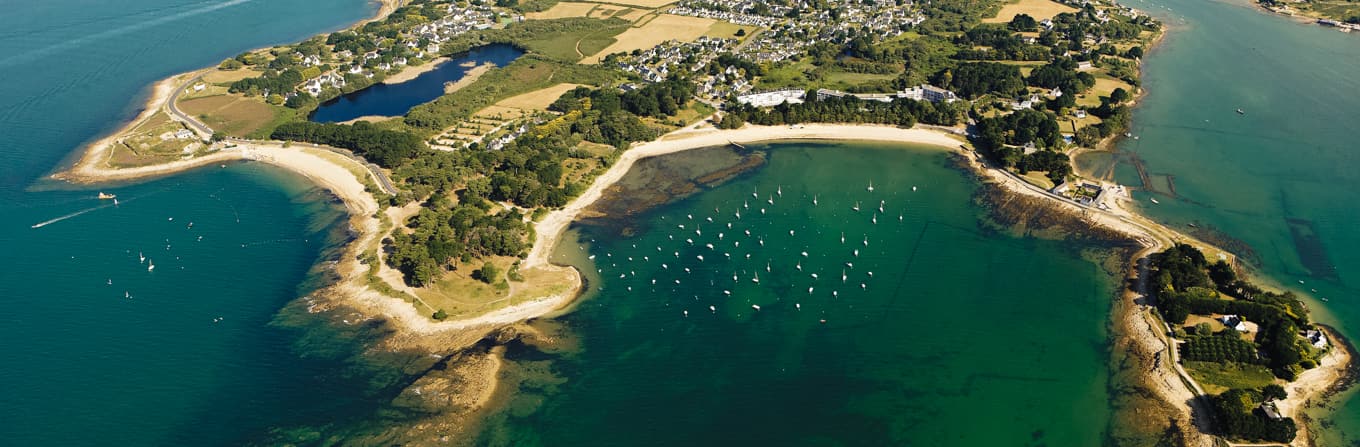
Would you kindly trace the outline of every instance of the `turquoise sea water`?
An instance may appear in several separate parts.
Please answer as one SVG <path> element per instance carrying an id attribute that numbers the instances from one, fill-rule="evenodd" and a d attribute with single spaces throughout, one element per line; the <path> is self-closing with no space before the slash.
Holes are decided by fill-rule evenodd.
<path id="1" fill-rule="evenodd" d="M 563 319 L 582 350 L 552 355 L 514 349 L 516 363 L 546 362 L 562 383 L 527 383 L 480 436 L 485 443 L 558 445 L 664 443 L 768 444 L 1100 445 L 1108 416 L 1104 320 L 1114 285 L 1067 244 L 1017 239 L 979 231 L 967 195 L 973 186 L 929 152 L 791 147 L 774 151 L 771 167 L 722 188 L 639 216 L 642 233 L 623 239 L 601 228 L 584 230 L 604 288 Z M 135 115 L 150 82 L 265 44 L 298 40 L 370 15 L 375 6 L 359 0 L 275 0 L 80 2 L 62 0 L 8 4 L 0 26 L 0 243 L 5 247 L 0 289 L 7 310 L 0 318 L 0 377 L 7 387 L 0 405 L 0 436 L 10 445 L 237 444 L 266 438 L 273 427 L 340 425 L 364 417 L 385 398 L 391 378 L 348 360 L 362 346 L 309 321 L 293 298 L 310 288 L 308 271 L 331 242 L 339 210 L 320 192 L 281 172 L 249 165 L 215 168 L 141 185 L 113 188 L 123 203 L 115 209 L 93 199 L 94 191 L 72 191 L 38 180 L 75 148 Z M 1123 145 L 1142 159 L 1152 174 L 1173 174 L 1179 199 L 1147 208 L 1157 219 L 1211 225 L 1255 248 L 1266 276 L 1331 298 L 1319 314 L 1351 334 L 1357 313 L 1354 277 L 1360 266 L 1354 161 L 1360 39 L 1293 23 L 1231 3 L 1159 0 L 1130 4 L 1166 16 L 1178 25 L 1165 47 L 1149 55 L 1146 78 L 1151 91 L 1135 117 L 1139 139 Z M 758 287 L 747 278 L 765 267 L 706 258 L 712 287 L 665 269 L 616 267 L 600 258 L 648 256 L 683 215 L 706 216 L 777 184 L 785 194 L 758 232 L 784 244 L 746 251 L 772 262 Z M 875 269 L 877 277 L 826 289 L 787 267 L 801 243 L 826 282 L 839 282 L 840 230 L 872 237 L 852 271 Z M 849 214 L 846 200 L 877 208 L 862 184 L 871 177 L 889 206 L 907 207 L 874 225 Z M 1360 429 L 1360 407 L 1348 402 L 1330 413 L 1329 446 Z M 654 276 L 701 287 L 642 293 Z M 820 212 L 793 205 L 807 192 L 826 195 Z M 722 290 L 715 283 L 734 270 L 740 279 Z M 140 250 L 158 266 L 150 273 L 136 258 Z M 1121 165 L 1119 179 L 1134 184 L 1134 170 Z M 922 197 L 906 195 L 914 183 Z"/>
<path id="2" fill-rule="evenodd" d="M 616 225 L 582 227 L 581 246 L 565 246 L 564 259 L 594 255 L 591 294 L 562 321 L 575 336 L 580 350 L 547 357 L 558 380 L 528 381 L 490 424 L 479 443 L 507 445 L 1019 445 L 1082 446 L 1103 444 L 1108 416 L 1106 326 L 1114 286 L 1109 276 L 1067 244 L 1018 238 L 981 231 L 971 198 L 976 184 L 949 165 L 945 151 L 879 145 L 790 143 L 771 146 L 769 165 L 728 184 L 621 221 L 636 233 L 625 237 Z M 529 362 L 544 361 L 544 353 L 512 351 L 508 358 Z"/>
<path id="3" fill-rule="evenodd" d="M 1192 222 L 1215 228 L 1250 245 L 1256 253 L 1260 271 L 1270 280 L 1328 302 L 1313 301 L 1314 315 L 1354 338 L 1360 328 L 1360 172 L 1355 167 L 1360 119 L 1360 37 L 1313 25 L 1303 25 L 1258 11 L 1242 2 L 1151 0 L 1131 4 L 1164 17 L 1174 27 L 1166 43 L 1147 58 L 1144 78 L 1150 93 L 1134 114 L 1135 132 L 1141 139 L 1122 142 L 1120 148 L 1141 158 L 1160 191 L 1169 192 L 1164 177 L 1173 177 L 1178 200 L 1162 195 L 1157 206 L 1140 194 L 1145 212 L 1162 221 L 1182 225 Z M 1326 445 L 1341 445 L 1360 439 L 1360 402 L 1350 399 L 1333 411 L 1315 411 L 1315 415 L 1331 419 L 1337 425 L 1324 431 Z M 1136 172 L 1126 163 L 1117 170 L 1121 183 L 1138 184 Z"/>
<path id="4" fill-rule="evenodd" d="M 311 287 L 308 272 L 339 235 L 332 232 L 342 212 L 332 199 L 296 177 L 253 164 L 214 168 L 139 185 L 104 188 L 119 195 L 120 207 L 94 199 L 95 192 L 39 180 L 79 145 L 118 126 L 137 112 L 149 84 L 162 77 L 206 65 L 253 47 L 299 39 L 324 30 L 341 28 L 374 12 L 376 6 L 361 0 L 204 1 L 164 0 L 89 2 L 61 1 L 9 2 L 0 16 L 0 163 L 0 316 L 0 380 L 0 437 L 5 445 L 229 445 L 263 439 L 270 428 L 342 421 L 372 409 L 371 376 L 346 358 L 358 348 L 340 336 L 315 344 L 324 328 L 310 327 L 280 309 Z M 157 266 L 152 273 L 138 260 L 139 251 Z"/>
<path id="5" fill-rule="evenodd" d="M 525 53 L 521 50 L 510 45 L 494 44 L 474 49 L 408 81 L 395 84 L 378 84 L 351 94 L 336 98 L 321 105 L 309 118 L 314 122 L 342 122 L 365 116 L 400 116 L 405 114 L 413 107 L 433 100 L 444 94 L 445 83 L 459 81 L 473 68 L 490 63 L 498 67 L 506 65 Z"/>

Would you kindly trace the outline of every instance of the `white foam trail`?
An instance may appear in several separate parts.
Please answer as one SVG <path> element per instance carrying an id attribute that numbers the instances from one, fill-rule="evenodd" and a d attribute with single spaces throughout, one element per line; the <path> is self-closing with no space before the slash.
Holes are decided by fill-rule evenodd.
<path id="1" fill-rule="evenodd" d="M 90 208 L 65 215 L 52 219 L 32 225 L 31 228 L 39 228 L 58 222 L 72 218 L 97 210 L 114 206 L 111 204 L 108 204 Z"/>
<path id="2" fill-rule="evenodd" d="M 211 12 L 225 8 L 249 2 L 254 0 L 230 0 L 222 3 L 208 5 L 203 7 L 139 22 L 122 27 L 97 33 L 84 35 L 80 37 L 16 55 L 0 60 L 0 66 L 4 66 L 27 61 L 36 57 L 62 50 L 70 49 L 92 41 L 99 41 L 123 34 Z"/>

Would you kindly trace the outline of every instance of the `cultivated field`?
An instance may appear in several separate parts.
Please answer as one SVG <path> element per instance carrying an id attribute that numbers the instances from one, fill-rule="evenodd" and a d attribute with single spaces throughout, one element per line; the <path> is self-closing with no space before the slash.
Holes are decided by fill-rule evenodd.
<path id="1" fill-rule="evenodd" d="M 1010 22 L 1016 15 L 1026 14 L 1037 20 L 1049 19 L 1063 12 L 1076 12 L 1077 9 L 1061 4 L 1047 0 L 1019 0 L 1018 2 L 1004 5 L 996 17 L 983 19 L 983 23 L 1003 23 Z"/>
<path id="2" fill-rule="evenodd" d="M 645 9 L 630 9 L 632 8 L 618 12 L 613 17 L 637 23 L 636 22 L 646 15 L 653 12 L 653 10 Z"/>
<path id="3" fill-rule="evenodd" d="M 252 77 L 257 77 L 263 74 L 263 72 L 243 68 L 236 70 L 229 71 L 217 70 L 210 70 L 204 74 L 202 80 L 209 84 L 214 84 L 229 83 Z"/>
<path id="4" fill-rule="evenodd" d="M 679 0 L 611 0 L 607 3 L 640 7 L 645 8 L 657 8 L 677 2 Z"/>
<path id="5" fill-rule="evenodd" d="M 581 86 L 577 84 L 562 83 L 542 89 L 507 98 L 496 103 L 496 106 L 501 106 L 510 108 L 540 111 L 546 110 L 548 106 L 557 100 L 561 95 L 570 90 Z"/>
<path id="6" fill-rule="evenodd" d="M 525 14 L 525 18 L 534 20 L 553 19 L 580 17 L 585 17 L 594 9 L 602 5 L 592 3 L 562 2 L 545 11 L 539 12 L 533 12 Z"/>
<path id="7" fill-rule="evenodd" d="M 631 28 L 614 37 L 615 43 L 593 55 L 582 60 L 582 64 L 591 64 L 598 63 L 604 56 L 615 53 L 632 51 L 636 49 L 648 49 L 668 40 L 692 41 L 705 34 L 717 21 L 711 19 L 663 14 L 639 27 Z"/>

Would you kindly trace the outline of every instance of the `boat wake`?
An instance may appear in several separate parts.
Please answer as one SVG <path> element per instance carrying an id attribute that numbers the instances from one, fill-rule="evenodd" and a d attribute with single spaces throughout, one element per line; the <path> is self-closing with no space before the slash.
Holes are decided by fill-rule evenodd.
<path id="1" fill-rule="evenodd" d="M 97 210 L 114 206 L 112 203 L 104 205 L 98 206 L 78 211 L 55 218 L 32 225 L 31 228 L 40 228 L 55 223 L 72 218 Z"/>
<path id="2" fill-rule="evenodd" d="M 45 221 L 32 225 L 31 228 L 35 229 L 76 217 L 90 212 L 111 207 L 115 207 L 121 204 L 125 204 L 153 194 L 159 193 L 161 191 L 155 191 L 135 197 L 128 198 L 120 202 L 115 199 L 113 202 L 81 210 L 64 215 Z"/>

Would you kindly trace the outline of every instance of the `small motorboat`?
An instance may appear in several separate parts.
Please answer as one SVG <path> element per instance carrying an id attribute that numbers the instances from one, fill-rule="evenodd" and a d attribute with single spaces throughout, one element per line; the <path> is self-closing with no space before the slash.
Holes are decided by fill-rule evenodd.
<path id="1" fill-rule="evenodd" d="M 116 199 L 116 195 L 102 192 L 99 192 L 97 196 L 98 199 L 103 200 L 109 200 Z"/>

